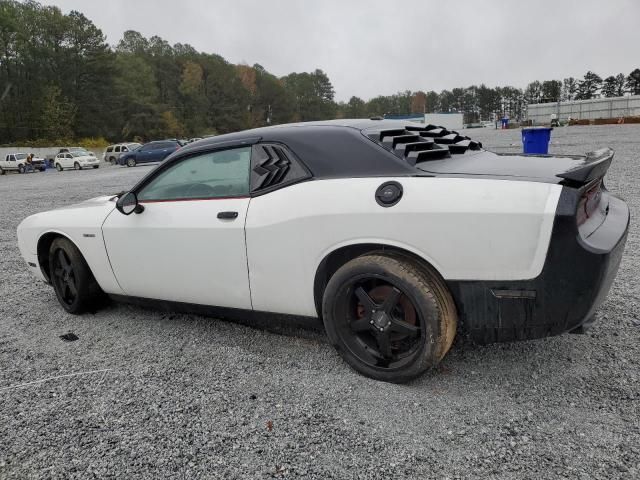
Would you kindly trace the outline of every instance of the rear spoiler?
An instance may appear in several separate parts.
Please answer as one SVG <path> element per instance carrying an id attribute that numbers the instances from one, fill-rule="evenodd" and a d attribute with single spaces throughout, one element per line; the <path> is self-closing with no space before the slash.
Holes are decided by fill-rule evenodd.
<path id="1" fill-rule="evenodd" d="M 556 176 L 574 183 L 586 184 L 598 178 L 604 177 L 612 161 L 615 152 L 609 148 L 604 148 L 586 154 L 583 164 L 566 172 L 556 175 Z"/>

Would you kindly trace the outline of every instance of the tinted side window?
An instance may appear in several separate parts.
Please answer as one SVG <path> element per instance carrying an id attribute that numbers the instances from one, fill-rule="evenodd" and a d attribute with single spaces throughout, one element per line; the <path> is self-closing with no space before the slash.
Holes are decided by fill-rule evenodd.
<path id="1" fill-rule="evenodd" d="M 120 146 L 116 146 L 115 148 L 115 152 L 118 152 L 116 153 L 120 152 Z"/>
<path id="2" fill-rule="evenodd" d="M 245 196 L 249 194 L 249 173 L 251 158 L 251 147 L 242 148 L 213 152 L 187 158 L 162 171 L 137 193 L 140 200 L 180 200 Z"/>
<path id="3" fill-rule="evenodd" d="M 113 147 L 112 146 L 108 146 L 106 151 L 108 152 L 112 152 L 113 151 Z"/>

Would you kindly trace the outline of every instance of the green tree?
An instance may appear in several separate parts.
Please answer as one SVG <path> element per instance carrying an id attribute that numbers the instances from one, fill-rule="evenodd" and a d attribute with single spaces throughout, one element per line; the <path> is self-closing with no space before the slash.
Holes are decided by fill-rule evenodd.
<path id="1" fill-rule="evenodd" d="M 333 100 L 334 96 L 334 89 L 327 75 L 321 70 L 318 69 L 311 73 L 293 73 L 286 76 L 282 79 L 285 88 L 293 100 L 296 120 L 304 121 L 313 120 L 321 120 L 333 118 L 337 111 L 337 106 Z"/>
<path id="2" fill-rule="evenodd" d="M 628 92 L 632 95 L 640 95 L 640 68 L 636 68 L 627 76 L 626 81 L 626 87 Z"/>
<path id="3" fill-rule="evenodd" d="M 615 96 L 617 97 L 624 96 L 625 92 L 626 77 L 623 73 L 619 73 L 615 78 L 616 78 L 615 85 Z"/>
<path id="4" fill-rule="evenodd" d="M 560 101 L 561 97 L 562 87 L 562 83 L 558 80 L 550 80 L 546 81 L 543 81 L 541 85 L 541 101 L 547 103 L 552 102 L 556 102 Z"/>
<path id="5" fill-rule="evenodd" d="M 42 101 L 41 131 L 40 138 L 54 141 L 64 139 L 64 140 L 73 138 L 73 126 L 75 118 L 75 107 L 63 96 L 60 88 L 56 86 L 50 86 L 45 89 Z"/>
<path id="6" fill-rule="evenodd" d="M 345 110 L 345 116 L 348 118 L 361 118 L 367 116 L 367 106 L 365 101 L 358 97 L 352 96 L 349 101 L 346 105 Z"/>
<path id="7" fill-rule="evenodd" d="M 615 76 L 609 76 L 604 79 L 601 90 L 603 96 L 608 98 L 617 96 L 617 81 Z"/>
<path id="8" fill-rule="evenodd" d="M 535 81 L 528 84 L 524 92 L 525 99 L 528 104 L 536 104 L 541 102 L 542 94 L 542 85 L 540 81 Z"/>
<path id="9" fill-rule="evenodd" d="M 600 89 L 602 84 L 602 78 L 598 75 L 592 71 L 588 71 L 585 75 L 582 81 L 579 82 L 578 87 L 578 91 L 575 99 L 582 100 L 594 98 Z"/>
<path id="10" fill-rule="evenodd" d="M 576 95 L 578 91 L 578 81 L 573 77 L 568 77 L 563 80 L 563 83 L 561 96 L 561 100 L 566 101 L 570 101 L 574 100 Z"/>

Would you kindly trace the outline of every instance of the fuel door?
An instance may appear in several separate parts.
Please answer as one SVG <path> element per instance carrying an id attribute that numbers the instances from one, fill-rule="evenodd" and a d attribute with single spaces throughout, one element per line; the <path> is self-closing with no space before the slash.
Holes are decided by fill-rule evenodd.
<path id="1" fill-rule="evenodd" d="M 381 206 L 386 208 L 392 206 L 396 204 L 401 200 L 403 193 L 403 189 L 401 184 L 396 181 L 389 181 L 384 183 L 378 187 L 375 193 L 375 198 L 377 203 Z"/>

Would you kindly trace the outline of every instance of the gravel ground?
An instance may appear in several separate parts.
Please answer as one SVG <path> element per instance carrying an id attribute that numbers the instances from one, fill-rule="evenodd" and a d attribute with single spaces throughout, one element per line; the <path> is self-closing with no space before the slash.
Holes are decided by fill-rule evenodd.
<path id="1" fill-rule="evenodd" d="M 624 197 L 632 209 L 632 227 L 618 277 L 593 329 L 587 335 L 565 335 L 544 340 L 479 347 L 459 341 L 438 369 L 407 385 L 382 384 L 353 373 L 338 357 L 317 325 L 276 319 L 228 321 L 114 304 L 93 315 L 69 316 L 58 305 L 52 290 L 34 282 L 18 253 L 15 229 L 26 215 L 129 187 L 150 168 L 105 167 L 92 171 L 0 176 L 0 451 L 0 478 L 176 477 L 263 478 L 638 478 L 640 474 L 640 292 L 639 284 L 640 126 L 561 127 L 553 131 L 552 153 L 580 153 L 607 145 L 618 150 L 607 180 L 608 188 Z M 496 151 L 520 151 L 520 132 L 479 129 L 466 132 Z M 58 336 L 73 331 L 80 340 L 65 343 Z"/>

